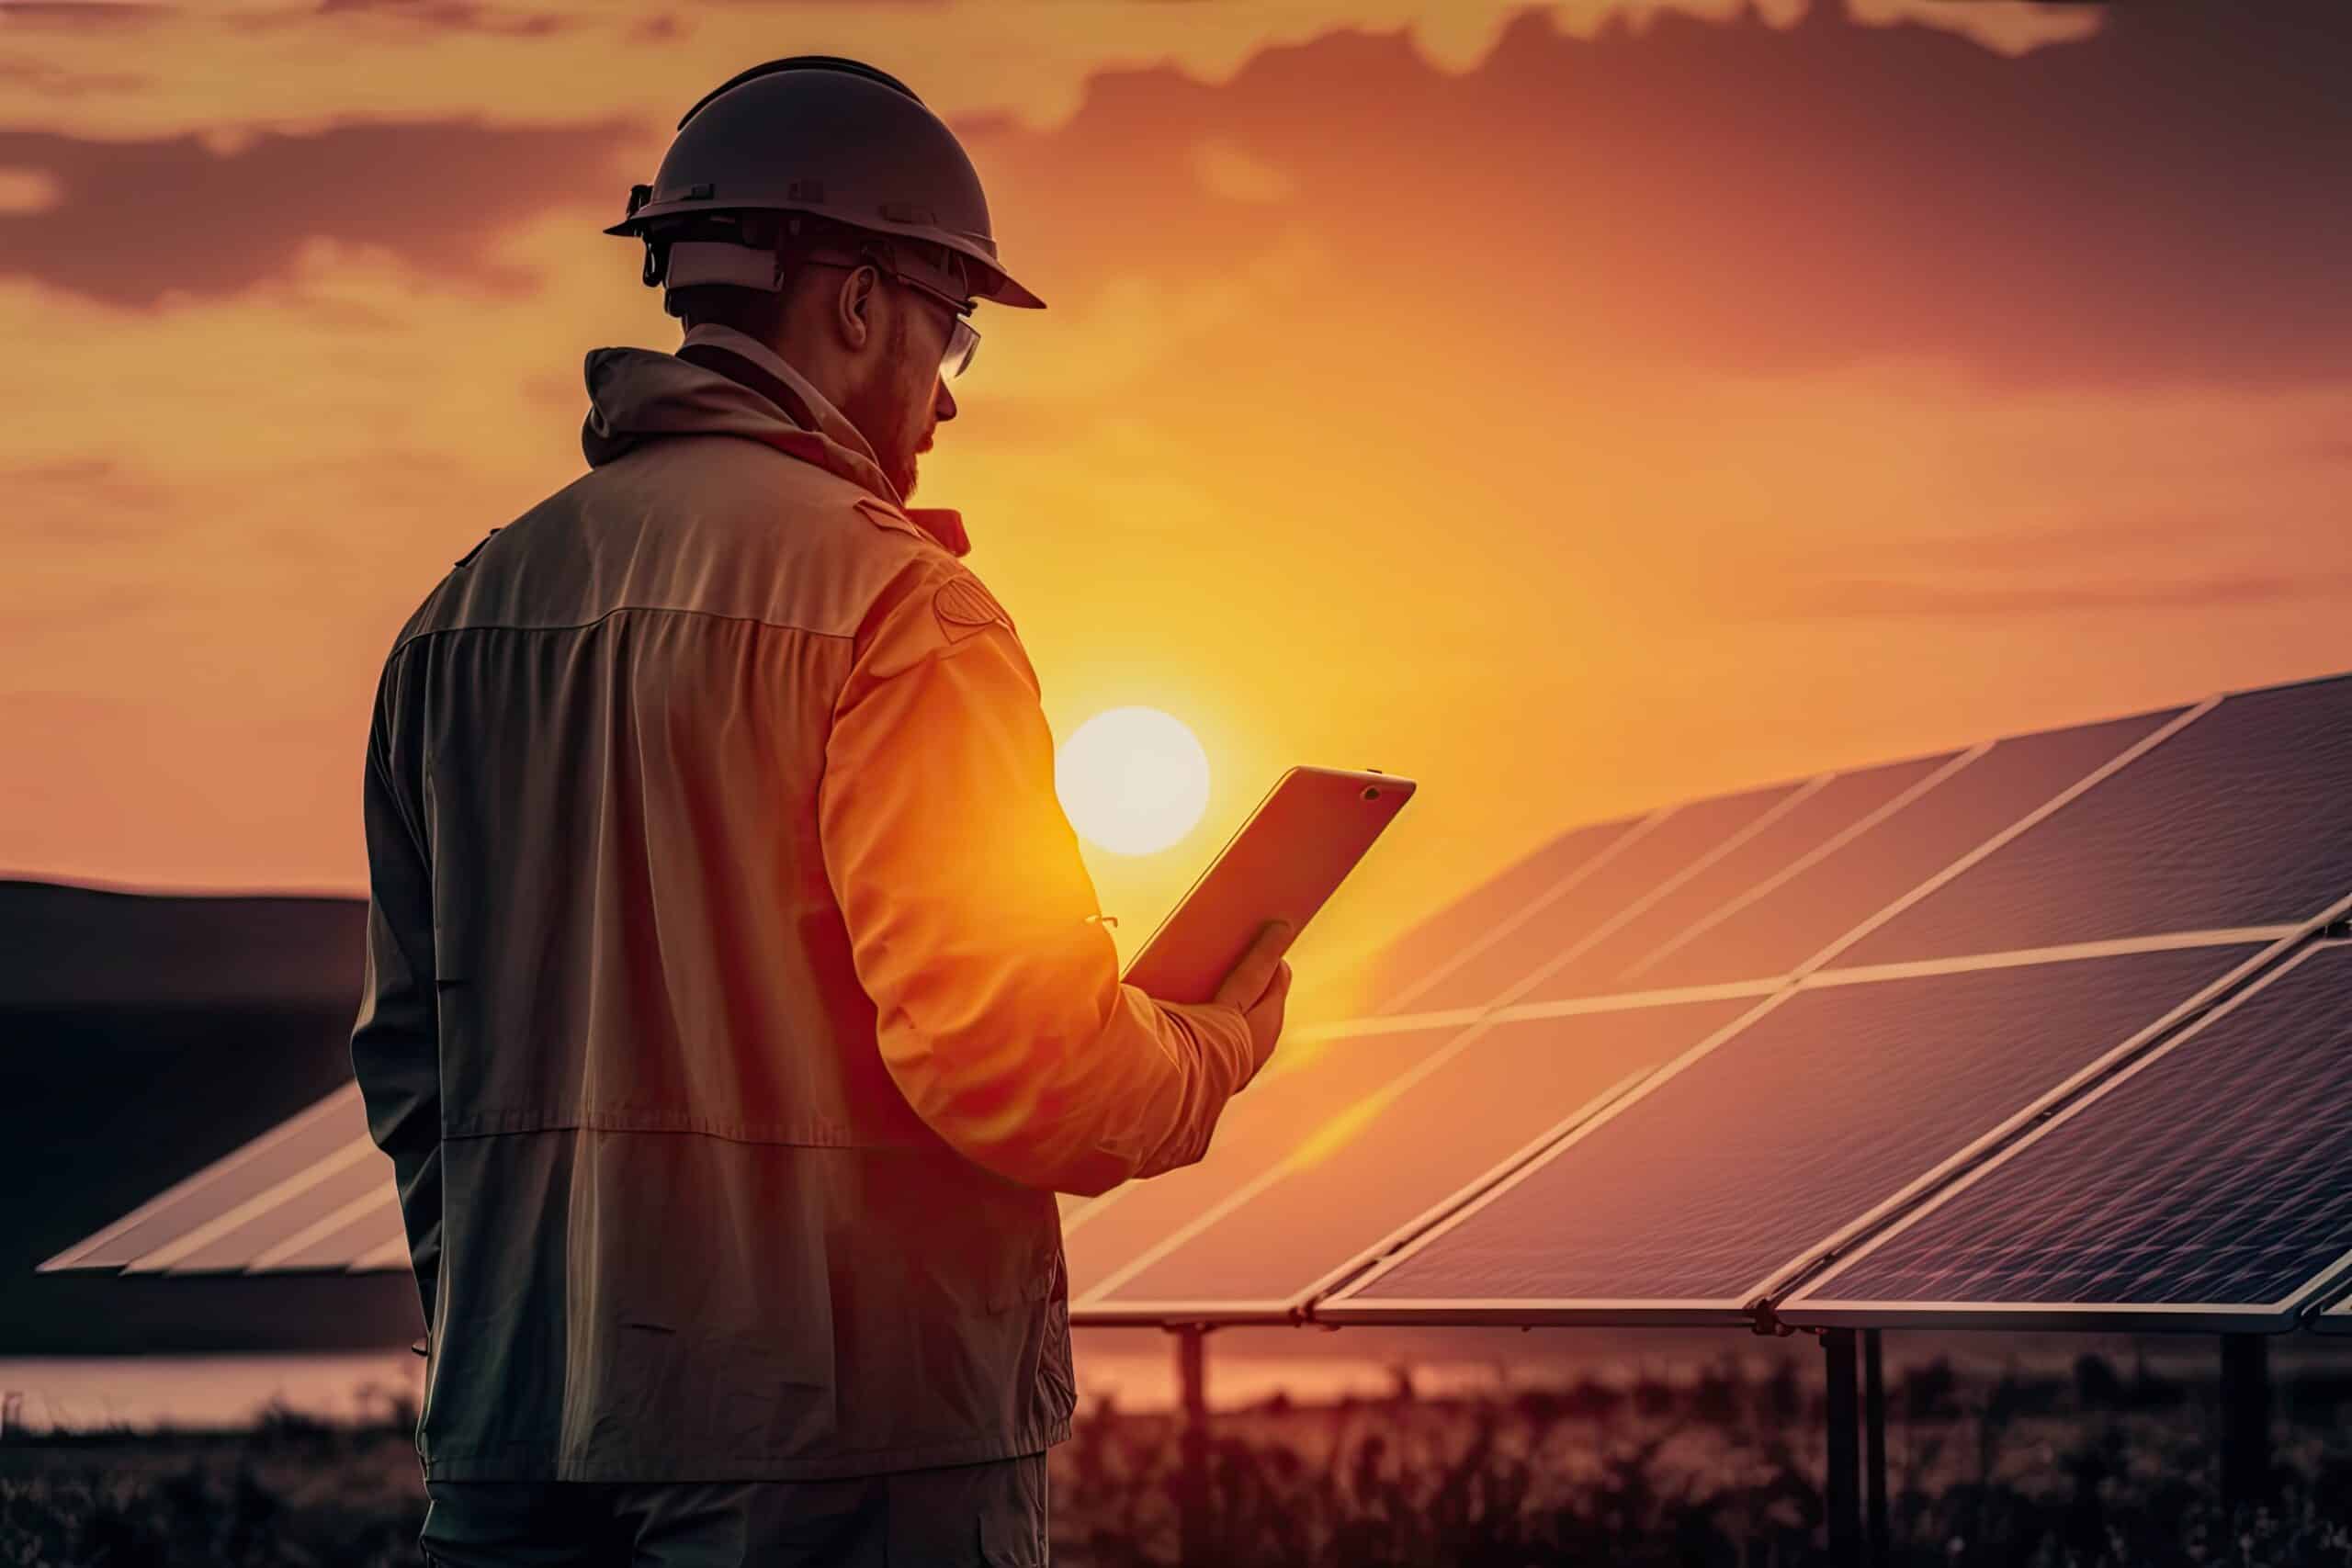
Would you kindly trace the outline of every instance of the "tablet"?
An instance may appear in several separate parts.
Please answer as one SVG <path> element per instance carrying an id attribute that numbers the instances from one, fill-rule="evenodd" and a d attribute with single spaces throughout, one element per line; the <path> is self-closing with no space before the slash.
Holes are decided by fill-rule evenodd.
<path id="1" fill-rule="evenodd" d="M 1269 920 L 1287 919 L 1293 926 L 1292 950 L 1308 923 L 1414 793 L 1415 781 L 1373 770 L 1352 771 L 1299 766 L 1286 771 L 1128 965 L 1123 980 L 1164 1001 L 1207 1003 Z"/>

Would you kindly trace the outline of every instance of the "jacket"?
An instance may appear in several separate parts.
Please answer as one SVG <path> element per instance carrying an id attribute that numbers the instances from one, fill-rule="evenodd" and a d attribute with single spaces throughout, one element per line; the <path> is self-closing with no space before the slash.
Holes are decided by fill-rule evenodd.
<path id="1" fill-rule="evenodd" d="M 1065 1438 L 1074 1401 L 1057 1190 L 1087 1195 L 1198 1159 L 1223 1105 L 1252 1071 L 1247 1021 L 1238 1007 L 1161 1003 L 1120 982 L 1114 947 L 1053 784 L 1053 743 L 1014 623 L 962 559 L 969 547 L 955 513 L 903 509 L 859 433 L 781 357 L 750 336 L 706 324 L 672 353 L 606 347 L 587 355 L 586 473 L 491 536 L 456 564 L 401 627 L 381 670 L 366 752 L 362 805 L 370 876 L 364 992 L 350 1046 L 373 1137 L 393 1163 L 430 1347 L 417 1446 L 426 1478 L 641 1481 L 824 1478 L 1020 1456 Z"/>

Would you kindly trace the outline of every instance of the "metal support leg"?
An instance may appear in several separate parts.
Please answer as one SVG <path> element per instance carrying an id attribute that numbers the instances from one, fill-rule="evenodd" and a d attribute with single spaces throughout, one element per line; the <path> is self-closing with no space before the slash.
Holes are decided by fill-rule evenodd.
<path id="1" fill-rule="evenodd" d="M 1860 1568 L 1861 1538 L 1856 1337 L 1853 1329 L 1829 1329 L 1823 1335 L 1826 1364 L 1827 1472 L 1825 1491 L 1829 1562 L 1836 1568 Z"/>
<path id="2" fill-rule="evenodd" d="M 2222 1337 L 2220 1458 L 2224 1506 L 2233 1514 L 2268 1501 L 2270 1469 L 2269 1394 L 2267 1361 L 2267 1337 L 2257 1334 L 2226 1334 Z"/>
<path id="3" fill-rule="evenodd" d="M 1871 1568 L 1884 1568 L 1890 1561 L 1890 1547 L 1885 1430 L 1885 1403 L 1881 1330 L 1863 1330 L 1864 1446 L 1864 1474 L 1867 1512 L 1867 1561 Z"/>
<path id="4" fill-rule="evenodd" d="M 1186 1325 L 1176 1328 L 1182 1414 L 1178 1506 L 1181 1563 L 1189 1568 L 1211 1562 L 1208 1419 L 1205 1394 L 1204 1326 Z"/>

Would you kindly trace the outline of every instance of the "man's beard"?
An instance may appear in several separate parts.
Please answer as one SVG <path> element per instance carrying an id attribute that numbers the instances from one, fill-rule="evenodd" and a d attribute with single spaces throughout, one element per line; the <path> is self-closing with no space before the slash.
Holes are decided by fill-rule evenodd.
<path id="1" fill-rule="evenodd" d="M 884 476 L 902 502 L 912 496 L 918 478 L 916 449 L 922 439 L 916 429 L 916 411 L 898 404 L 890 396 L 887 367 L 844 400 L 841 412 L 865 438 Z M 895 316 L 881 367 L 895 367 L 903 358 L 907 335 L 905 316 Z"/>

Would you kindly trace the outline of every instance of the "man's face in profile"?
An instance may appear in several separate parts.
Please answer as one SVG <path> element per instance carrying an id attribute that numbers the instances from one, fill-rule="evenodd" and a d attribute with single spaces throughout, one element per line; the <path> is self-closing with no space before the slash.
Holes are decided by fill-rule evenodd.
<path id="1" fill-rule="evenodd" d="M 955 417 L 956 405 L 939 371 L 955 324 L 948 307 L 912 288 L 887 281 L 873 296 L 876 310 L 889 319 L 868 362 L 869 374 L 844 400 L 842 412 L 867 440 L 884 473 L 902 501 L 912 499 L 918 479 L 918 454 L 931 448 L 936 423 Z"/>

